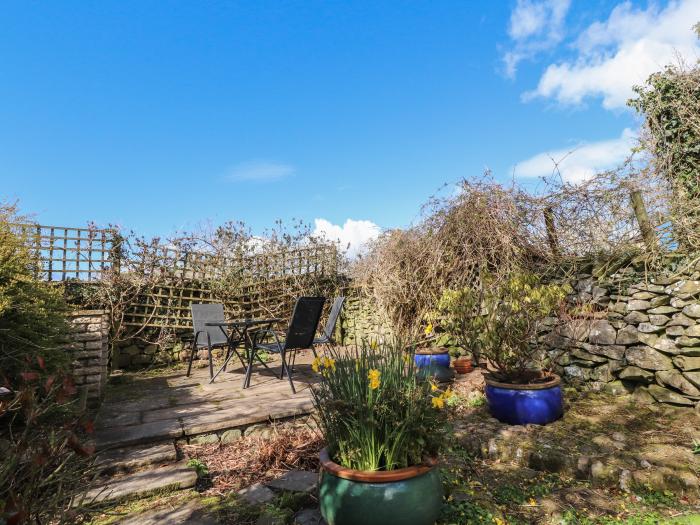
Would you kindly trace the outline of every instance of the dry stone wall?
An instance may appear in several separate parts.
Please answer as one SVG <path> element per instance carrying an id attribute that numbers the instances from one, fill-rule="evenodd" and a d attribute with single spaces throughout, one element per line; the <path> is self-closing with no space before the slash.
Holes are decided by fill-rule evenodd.
<path id="1" fill-rule="evenodd" d="M 638 276 L 632 284 L 621 287 L 596 281 L 589 275 L 580 275 L 573 284 L 574 291 L 569 298 L 571 304 L 589 312 L 581 312 L 580 317 L 566 320 L 550 318 L 546 324 L 549 328 L 539 337 L 555 370 L 565 379 L 590 383 L 594 388 L 632 392 L 640 400 L 650 402 L 654 401 L 682 406 L 700 406 L 700 271 L 695 270 L 675 277 L 650 277 L 647 281 Z"/>
<path id="2" fill-rule="evenodd" d="M 103 310 L 79 310 L 71 313 L 69 319 L 71 330 L 68 336 L 68 343 L 65 349 L 71 353 L 72 363 L 72 369 L 76 384 L 90 406 L 95 406 L 100 402 L 108 376 L 109 358 L 109 322 L 108 313 Z"/>

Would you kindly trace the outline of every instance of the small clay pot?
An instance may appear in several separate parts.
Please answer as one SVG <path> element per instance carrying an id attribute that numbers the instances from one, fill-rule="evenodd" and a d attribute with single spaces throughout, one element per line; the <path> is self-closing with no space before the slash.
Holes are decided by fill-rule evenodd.
<path id="1" fill-rule="evenodd" d="M 471 358 L 467 357 L 461 357 L 453 360 L 453 365 L 456 372 L 460 374 L 465 374 L 470 373 L 473 369 L 473 365 L 471 361 Z"/>

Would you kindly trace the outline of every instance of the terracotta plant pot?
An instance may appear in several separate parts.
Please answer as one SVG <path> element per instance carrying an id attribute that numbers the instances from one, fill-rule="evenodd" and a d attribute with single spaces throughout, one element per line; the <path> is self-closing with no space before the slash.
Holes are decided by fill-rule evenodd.
<path id="1" fill-rule="evenodd" d="M 343 467 L 333 462 L 324 448 L 320 455 L 321 467 L 319 489 L 319 501 L 322 514 L 328 525 L 383 525 L 394 523 L 405 525 L 433 525 L 441 512 L 443 493 L 439 472 L 434 463 L 390 471 L 359 471 Z"/>
<path id="2" fill-rule="evenodd" d="M 471 358 L 467 357 L 458 357 L 453 362 L 453 366 L 456 372 L 460 374 L 465 374 L 469 373 L 473 371 L 473 366 Z"/>

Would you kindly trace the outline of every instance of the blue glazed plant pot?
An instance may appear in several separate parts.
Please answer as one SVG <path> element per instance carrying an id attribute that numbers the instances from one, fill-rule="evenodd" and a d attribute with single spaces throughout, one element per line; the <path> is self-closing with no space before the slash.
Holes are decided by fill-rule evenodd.
<path id="1" fill-rule="evenodd" d="M 321 513 L 329 525 L 386 525 L 391 524 L 414 525 L 433 525 L 439 516 L 442 506 L 443 496 L 441 480 L 438 469 L 433 465 L 423 465 L 390 471 L 371 472 L 347 469 L 331 461 L 325 448 L 321 453 L 321 469 L 319 487 L 319 501 Z"/>
<path id="2" fill-rule="evenodd" d="M 450 356 L 447 349 L 426 349 L 420 350 L 420 349 L 415 352 L 414 361 L 418 368 L 426 368 L 431 366 L 436 367 L 443 367 L 448 368 L 450 365 Z"/>
<path id="3" fill-rule="evenodd" d="M 513 425 L 520 425 L 533 424 L 544 425 L 559 419 L 563 414 L 563 397 L 560 377 L 553 373 L 550 379 L 539 383 L 527 384 L 512 384 L 499 382 L 488 376 L 485 377 L 486 384 L 485 391 L 489 406 L 490 413 L 499 421 Z"/>

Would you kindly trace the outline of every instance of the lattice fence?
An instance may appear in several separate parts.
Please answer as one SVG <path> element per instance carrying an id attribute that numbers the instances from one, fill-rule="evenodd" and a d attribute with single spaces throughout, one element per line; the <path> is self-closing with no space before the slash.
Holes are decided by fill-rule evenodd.
<path id="1" fill-rule="evenodd" d="M 42 263 L 43 277 L 49 281 L 60 281 L 73 280 L 89 282 L 100 279 L 104 271 L 112 267 L 113 253 L 115 247 L 116 231 L 109 229 L 85 228 L 50 226 L 34 224 L 14 224 L 17 229 L 37 252 Z"/>
<path id="2" fill-rule="evenodd" d="M 138 296 L 125 312 L 123 325 L 128 327 L 165 328 L 177 331 L 191 329 L 190 304 L 196 303 L 224 302 L 227 315 L 232 318 L 281 316 L 288 317 L 295 297 L 301 293 L 326 295 L 332 289 L 337 273 L 337 249 L 330 244 L 309 248 L 303 248 L 235 258 L 222 266 L 211 260 L 204 264 L 207 259 L 206 254 L 180 254 L 179 258 L 173 257 L 167 267 L 171 269 L 153 286 Z"/>
<path id="3" fill-rule="evenodd" d="M 302 294 L 328 294 L 338 273 L 337 248 L 329 243 L 277 250 L 262 250 L 258 253 L 236 254 L 229 257 L 168 246 L 143 245 L 131 250 L 115 230 L 109 229 L 61 227 L 32 224 L 16 224 L 15 226 L 40 257 L 44 279 L 57 282 L 99 283 L 111 268 L 127 282 L 134 275 L 144 276 L 143 284 L 119 313 L 121 326 L 134 330 L 145 328 L 181 330 L 191 329 L 190 304 L 195 303 L 224 302 L 228 317 L 288 316 L 295 297 Z"/>

